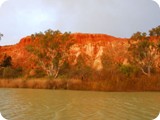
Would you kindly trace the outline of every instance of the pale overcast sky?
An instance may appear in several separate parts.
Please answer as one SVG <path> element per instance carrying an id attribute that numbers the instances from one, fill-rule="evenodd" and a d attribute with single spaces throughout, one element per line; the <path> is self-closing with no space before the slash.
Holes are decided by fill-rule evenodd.
<path id="1" fill-rule="evenodd" d="M 58 29 L 63 32 L 68 31 L 72 32 L 72 33 L 76 32 L 91 33 L 102 33 L 112 35 L 118 37 L 130 37 L 134 33 L 138 31 L 146 32 L 150 29 L 159 25 L 160 25 L 160 8 L 156 3 L 151 0 L 8 0 L 4 2 L 0 8 L 0 33 L 4 33 L 4 36 L 0 42 L 0 45 L 14 44 L 18 42 L 21 38 L 36 32 L 44 31 L 50 28 L 54 30 Z"/>

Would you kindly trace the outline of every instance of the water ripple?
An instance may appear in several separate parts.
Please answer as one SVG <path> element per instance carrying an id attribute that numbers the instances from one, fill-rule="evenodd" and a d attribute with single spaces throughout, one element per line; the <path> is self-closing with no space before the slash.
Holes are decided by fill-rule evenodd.
<path id="1" fill-rule="evenodd" d="M 66 120 L 150 120 L 155 118 L 160 110 L 160 93 L 149 92 L 147 93 L 115 93 L 99 92 L 65 91 L 42 90 L 20 89 L 0 89 L 0 97 L 1 95 L 0 104 L 0 110 L 5 117 L 9 120 Z"/>

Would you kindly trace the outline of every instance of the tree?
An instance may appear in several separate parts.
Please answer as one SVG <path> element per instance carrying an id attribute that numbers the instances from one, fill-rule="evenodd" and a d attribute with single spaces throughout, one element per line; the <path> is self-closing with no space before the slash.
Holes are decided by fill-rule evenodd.
<path id="1" fill-rule="evenodd" d="M 9 56 L 5 54 L 1 64 L 0 66 L 3 67 L 8 67 L 12 66 L 12 62 L 11 64 L 12 59 L 11 56 Z"/>
<path id="2" fill-rule="evenodd" d="M 139 40 L 147 39 L 148 37 L 147 38 L 147 33 L 143 32 L 144 33 L 140 32 L 137 32 L 133 34 L 130 39 L 132 40 L 136 40 L 134 41 Z"/>
<path id="3" fill-rule="evenodd" d="M 160 36 L 160 26 L 158 26 L 154 28 L 149 31 L 149 35 L 152 36 Z"/>
<path id="4" fill-rule="evenodd" d="M 150 40 L 148 40 L 148 37 L 144 36 L 141 35 L 143 34 L 139 34 L 139 36 L 135 36 L 138 38 L 136 39 L 140 38 L 142 38 L 137 41 L 136 41 L 132 39 L 134 37 L 131 37 L 131 39 L 129 43 L 130 45 L 129 49 L 128 49 L 131 54 L 131 63 L 137 66 L 142 72 L 144 74 L 148 76 L 152 75 L 151 74 L 151 71 L 154 67 L 155 60 L 157 57 L 157 56 L 159 53 L 158 43 L 154 42 Z"/>
<path id="5" fill-rule="evenodd" d="M 2 32 L 1 34 L 0 32 L 0 41 L 3 36 Z"/>
<path id="6" fill-rule="evenodd" d="M 45 31 L 44 33 L 40 32 L 41 33 L 32 34 L 31 37 L 33 40 L 33 45 L 27 47 L 27 50 L 32 53 L 36 56 L 36 63 L 38 63 L 38 65 L 47 75 L 48 76 L 53 76 L 55 79 L 58 75 L 60 70 L 64 64 L 67 60 L 69 53 L 69 49 L 70 47 L 73 43 L 72 39 L 70 35 L 70 33 L 64 32 L 66 33 L 61 33 L 59 30 L 55 31 L 48 29 L 50 30 Z"/>

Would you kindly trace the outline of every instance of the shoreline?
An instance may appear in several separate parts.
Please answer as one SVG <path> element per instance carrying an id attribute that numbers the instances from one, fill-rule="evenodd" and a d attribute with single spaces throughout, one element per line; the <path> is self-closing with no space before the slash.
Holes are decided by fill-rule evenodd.
<path id="1" fill-rule="evenodd" d="M 100 80 L 94 81 L 84 81 L 77 79 L 56 79 L 38 78 L 32 78 L 28 79 L 20 78 L 16 78 L 14 79 L 0 79 L 0 88 L 19 88 L 38 89 L 44 89 L 63 90 L 74 90 L 91 91 L 95 91 L 114 92 L 160 92 L 160 88 L 158 85 L 149 87 L 146 85 L 142 84 L 143 82 L 141 84 L 137 83 L 138 84 L 134 83 L 134 84 L 129 82 L 127 83 L 123 83 L 123 81 L 120 85 L 120 83 L 114 84 L 114 85 L 109 82 L 111 81 L 104 81 Z"/>

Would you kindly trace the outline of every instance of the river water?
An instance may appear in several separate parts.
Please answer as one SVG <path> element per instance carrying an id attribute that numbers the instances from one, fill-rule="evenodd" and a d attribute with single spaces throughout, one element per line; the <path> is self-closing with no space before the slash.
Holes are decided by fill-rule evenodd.
<path id="1" fill-rule="evenodd" d="M 53 90 L 46 90 L 24 89 L 0 89 L 0 111 L 4 117 L 8 120 L 153 120 L 157 116 L 160 111 L 160 92 L 134 92 L 130 93 L 116 92 L 101 92 L 79 91 L 75 91 Z"/>

